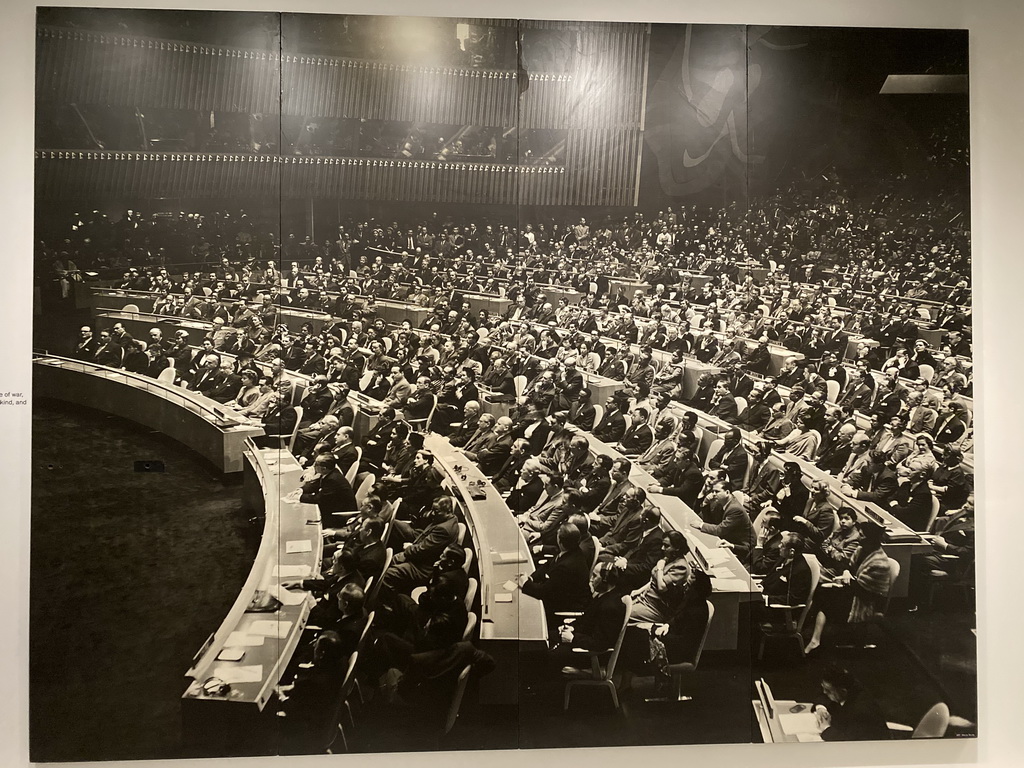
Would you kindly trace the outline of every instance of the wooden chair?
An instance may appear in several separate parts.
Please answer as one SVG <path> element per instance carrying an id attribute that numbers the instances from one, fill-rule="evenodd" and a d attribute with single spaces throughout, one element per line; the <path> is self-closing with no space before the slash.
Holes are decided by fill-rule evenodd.
<path id="1" fill-rule="evenodd" d="M 325 750 L 326 754 L 334 754 L 333 750 L 335 745 L 340 737 L 345 752 L 349 751 L 348 737 L 345 730 L 344 720 L 347 720 L 349 727 L 354 730 L 354 725 L 348 700 L 355 686 L 355 669 L 359 655 L 357 651 L 350 656 L 346 673 L 333 709 L 332 717 L 330 721 L 330 732 Z"/>
<path id="2" fill-rule="evenodd" d="M 467 611 L 471 610 L 473 602 L 479 589 L 479 583 L 476 578 L 470 577 L 468 581 L 468 587 L 466 596 L 464 601 Z"/>
<path id="3" fill-rule="evenodd" d="M 763 658 L 765 646 L 768 639 L 787 639 L 796 640 L 802 657 L 804 653 L 804 643 L 802 635 L 803 626 L 812 607 L 814 595 L 821 577 L 821 569 L 820 564 L 815 555 L 804 553 L 803 556 L 811 572 L 810 588 L 806 599 L 800 604 L 789 606 L 777 604 L 769 604 L 768 608 L 781 612 L 783 617 L 783 622 L 779 625 L 772 624 L 760 628 L 761 634 L 757 658 L 760 662 Z M 794 619 L 794 611 L 800 612 Z"/>
<path id="4" fill-rule="evenodd" d="M 468 680 L 472 667 L 467 664 L 460 672 L 453 695 L 452 701 L 450 705 L 444 727 L 444 733 L 446 734 L 450 732 L 454 726 L 458 716 L 462 700 L 467 686 Z"/>
<path id="5" fill-rule="evenodd" d="M 355 449 L 356 453 L 356 458 L 344 475 L 350 486 L 355 487 L 356 483 L 356 478 L 358 474 L 360 462 L 363 451 L 362 447 L 356 445 Z"/>
<path id="6" fill-rule="evenodd" d="M 624 618 L 614 646 L 602 652 L 578 650 L 589 655 L 591 663 L 590 669 L 569 668 L 575 671 L 562 672 L 571 678 L 566 685 L 563 706 L 564 710 L 568 710 L 573 689 L 578 686 L 597 687 L 609 690 L 616 711 L 621 708 L 614 678 L 615 672 L 632 609 L 632 598 L 626 594 L 622 599 L 625 606 Z M 600 657 L 606 653 L 610 653 L 607 663 L 602 665 Z"/>
<path id="7" fill-rule="evenodd" d="M 376 480 L 376 476 L 371 473 L 367 473 L 359 483 L 358 487 L 355 492 L 355 496 L 357 505 L 361 506 L 362 504 L 369 495 Z"/>
<path id="8" fill-rule="evenodd" d="M 366 594 L 366 605 L 372 608 L 376 606 L 376 602 L 383 582 L 383 576 L 389 568 L 393 560 L 393 552 L 392 548 L 388 547 L 385 553 L 385 560 L 383 569 L 381 573 L 381 578 L 376 581 L 373 585 L 368 587 Z"/>
<path id="9" fill-rule="evenodd" d="M 438 403 L 437 395 L 431 392 L 432 404 L 426 417 L 414 419 L 406 419 L 410 426 L 415 431 L 420 431 L 425 432 L 429 431 L 430 425 L 436 411 Z"/>
<path id="10" fill-rule="evenodd" d="M 891 734 L 896 738 L 943 738 L 950 724 L 951 716 L 947 703 L 939 702 L 932 707 L 923 715 L 916 728 L 896 722 L 886 722 Z"/>
<path id="11" fill-rule="evenodd" d="M 673 685 L 673 691 L 671 695 L 666 697 L 656 697 L 646 698 L 645 702 L 682 701 L 691 701 L 693 697 L 682 694 L 682 680 L 685 673 L 696 671 L 707 639 L 715 611 L 712 603 L 707 600 L 708 615 L 702 636 L 693 659 L 681 662 L 670 663 L 668 669 L 672 677 Z"/>
<path id="12" fill-rule="evenodd" d="M 477 614 L 471 611 L 468 615 L 466 627 L 463 633 L 462 640 L 465 641 L 470 641 L 479 621 Z"/>

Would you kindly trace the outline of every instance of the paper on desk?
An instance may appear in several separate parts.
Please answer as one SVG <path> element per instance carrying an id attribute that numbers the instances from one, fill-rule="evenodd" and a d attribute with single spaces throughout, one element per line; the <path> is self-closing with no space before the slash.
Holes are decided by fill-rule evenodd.
<path id="1" fill-rule="evenodd" d="M 248 683 L 261 682 L 263 677 L 263 669 L 262 665 L 240 665 L 238 666 L 221 666 L 214 668 L 211 673 L 213 677 L 217 677 L 230 684 L 241 683 Z"/>
<path id="2" fill-rule="evenodd" d="M 266 638 L 262 635 L 251 635 L 241 631 L 232 631 L 225 642 L 225 647 L 250 646 L 262 646 Z"/>
<path id="3" fill-rule="evenodd" d="M 276 585 L 271 585 L 265 591 L 285 605 L 296 605 L 300 604 L 306 600 L 308 593 L 298 590 L 283 589 Z"/>
<path id="4" fill-rule="evenodd" d="M 498 562 L 505 563 L 513 563 L 526 562 L 526 557 L 524 554 L 517 551 L 505 552 L 496 553 L 497 555 Z"/>
<path id="5" fill-rule="evenodd" d="M 819 735 L 819 730 L 817 718 L 814 712 L 806 711 L 808 712 L 779 714 L 779 718 L 780 724 L 784 732 L 791 735 L 800 734 L 810 734 Z"/>
<path id="6" fill-rule="evenodd" d="M 513 592 L 519 588 L 519 584 L 513 580 L 508 580 L 501 586 L 507 592 Z"/>
<path id="7" fill-rule="evenodd" d="M 509 603 L 513 602 L 513 595 L 507 592 L 503 593 L 497 593 L 495 596 L 495 602 L 500 603 Z"/>
<path id="8" fill-rule="evenodd" d="M 729 551 L 722 548 L 711 548 L 707 549 L 702 549 L 702 553 L 709 564 L 714 565 L 722 564 L 728 561 L 729 557 Z"/>
<path id="9" fill-rule="evenodd" d="M 728 592 L 744 592 L 750 590 L 750 583 L 741 579 L 727 578 L 712 578 L 711 580 L 713 589 L 717 591 Z"/>
<path id="10" fill-rule="evenodd" d="M 285 552 L 289 554 L 308 552 L 312 552 L 312 542 L 309 540 L 294 540 L 286 542 Z"/>
<path id="11" fill-rule="evenodd" d="M 311 574 L 311 567 L 308 565 L 279 565 L 274 568 L 274 577 L 290 579 L 291 578 L 308 578 Z"/>
<path id="12" fill-rule="evenodd" d="M 823 741 L 822 736 L 818 733 L 797 733 L 796 736 L 798 742 L 819 742 Z"/>
<path id="13" fill-rule="evenodd" d="M 714 578 L 727 579 L 731 578 L 733 574 L 732 570 L 726 566 L 719 565 L 712 568 L 709 575 Z"/>
<path id="14" fill-rule="evenodd" d="M 285 638 L 288 634 L 292 625 L 292 621 L 260 620 L 256 620 L 250 626 L 250 634 L 263 635 L 280 639 Z"/>

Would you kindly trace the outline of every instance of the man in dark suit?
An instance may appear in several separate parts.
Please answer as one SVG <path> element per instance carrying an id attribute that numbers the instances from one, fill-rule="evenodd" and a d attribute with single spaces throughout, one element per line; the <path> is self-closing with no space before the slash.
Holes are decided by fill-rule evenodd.
<path id="1" fill-rule="evenodd" d="M 722 506 L 722 520 L 719 524 L 701 523 L 692 523 L 692 527 L 709 534 L 717 536 L 727 542 L 741 562 L 746 562 L 754 546 L 755 536 L 751 520 L 744 506 L 736 496 L 729 481 L 725 480 L 715 482 L 706 500 L 714 501 Z"/>
<path id="2" fill-rule="evenodd" d="M 563 523 L 556 532 L 559 552 L 554 558 L 539 566 L 521 587 L 524 594 L 542 601 L 549 618 L 549 626 L 558 626 L 553 613 L 563 611 L 584 611 L 591 600 L 589 580 L 591 561 L 581 548 L 582 534 L 578 527 L 570 523 Z"/>
<path id="3" fill-rule="evenodd" d="M 220 368 L 221 359 L 219 354 L 213 352 L 205 357 L 201 367 L 196 372 L 188 388 L 206 395 L 212 390 L 217 389 L 223 382 L 223 374 Z"/>
<path id="4" fill-rule="evenodd" d="M 464 405 L 463 410 L 462 421 L 452 431 L 448 437 L 450 443 L 456 447 L 463 447 L 477 429 L 481 413 L 481 407 L 479 401 L 471 400 Z"/>
<path id="5" fill-rule="evenodd" d="M 676 450 L 674 455 L 665 467 L 656 469 L 653 475 L 657 483 L 648 488 L 649 493 L 659 493 L 678 497 L 692 509 L 696 507 L 699 494 L 704 484 L 704 475 L 700 468 L 695 455 L 690 449 L 680 446 Z"/>
<path id="6" fill-rule="evenodd" d="M 861 684 L 850 672 L 832 663 L 823 671 L 821 688 L 830 701 L 824 705 L 815 705 L 814 710 L 821 733 L 823 741 L 888 740 L 891 736 L 885 719 L 874 702 L 862 688 Z"/>
<path id="7" fill-rule="evenodd" d="M 329 522 L 328 516 L 334 513 L 351 512 L 357 509 L 354 492 L 342 473 L 338 471 L 333 455 L 326 453 L 317 456 L 314 462 L 314 477 L 301 486 L 299 499 L 300 503 L 315 504 L 319 507 L 322 521 Z"/>
<path id="8" fill-rule="evenodd" d="M 657 507 L 648 507 L 643 510 L 639 523 L 639 536 L 635 540 L 613 543 L 602 549 L 599 559 L 612 564 L 620 573 L 619 583 L 630 590 L 643 586 L 650 578 L 652 570 L 662 553 L 661 513 Z"/>
<path id="9" fill-rule="evenodd" d="M 583 431 L 590 432 L 595 426 L 594 420 L 596 415 L 596 408 L 591 402 L 591 391 L 584 387 L 579 393 L 576 400 L 570 404 L 568 418 L 569 422 Z"/>
<path id="10" fill-rule="evenodd" d="M 842 486 L 842 492 L 847 496 L 876 503 L 886 508 L 895 495 L 898 487 L 896 472 L 888 462 L 888 457 L 880 451 L 872 450 L 869 455 L 869 461 L 865 469 L 852 478 L 850 484 Z"/>
<path id="11" fill-rule="evenodd" d="M 725 433 L 722 447 L 711 459 L 708 464 L 709 469 L 724 469 L 734 487 L 742 487 L 746 472 L 747 464 L 747 453 L 742 442 L 740 430 L 733 428 Z"/>
<path id="12" fill-rule="evenodd" d="M 519 476 L 519 481 L 510 493 L 506 500 L 506 504 L 513 514 L 521 514 L 532 508 L 536 504 L 544 490 L 544 483 L 542 478 L 540 465 L 533 462 L 525 462 Z"/>
<path id="13" fill-rule="evenodd" d="M 408 594 L 413 588 L 426 584 L 432 574 L 434 566 L 446 548 L 456 541 L 458 527 L 452 497 L 442 496 L 433 501 L 426 514 L 420 515 L 418 522 L 421 527 L 417 529 L 408 521 L 396 519 L 392 536 L 403 545 L 402 551 L 395 555 L 392 564 L 384 575 L 384 586 L 399 594 Z"/>
<path id="14" fill-rule="evenodd" d="M 623 403 L 614 396 L 609 396 L 606 401 L 604 414 L 599 424 L 594 427 L 593 435 L 600 440 L 609 444 L 613 444 L 619 441 L 625 433 L 625 420 L 621 411 Z"/>
<path id="15" fill-rule="evenodd" d="M 943 412 L 938 418 L 935 427 L 935 439 L 937 444 L 947 444 L 954 443 L 962 437 L 966 430 L 966 423 L 964 417 L 965 409 L 963 405 L 956 401 L 950 401 Z"/>

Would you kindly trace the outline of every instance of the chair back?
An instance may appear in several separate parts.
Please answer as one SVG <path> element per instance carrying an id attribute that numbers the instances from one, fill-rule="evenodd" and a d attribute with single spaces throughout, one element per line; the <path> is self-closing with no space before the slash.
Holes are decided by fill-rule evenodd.
<path id="1" fill-rule="evenodd" d="M 708 471 L 710 467 L 710 462 L 714 456 L 718 454 L 724 444 L 724 439 L 718 438 L 713 440 L 709 447 L 704 463 L 704 470 Z"/>
<path id="2" fill-rule="evenodd" d="M 346 479 L 351 487 L 355 487 L 355 483 L 359 470 L 360 462 L 363 450 L 360 446 L 355 446 L 356 458 L 345 474 Z"/>
<path id="3" fill-rule="evenodd" d="M 376 481 L 375 475 L 371 473 L 367 473 L 363 478 L 355 492 L 356 504 L 360 507 L 370 493 L 373 486 Z"/>
<path id="4" fill-rule="evenodd" d="M 472 667 L 467 664 L 461 671 L 457 680 L 455 689 L 444 728 L 444 732 L 447 733 L 453 728 L 458 716 L 461 703 Z"/>
<path id="5" fill-rule="evenodd" d="M 176 377 L 176 370 L 172 367 L 162 369 L 158 375 L 157 380 L 163 383 L 169 384 L 173 384 Z"/>
<path id="6" fill-rule="evenodd" d="M 920 377 L 926 381 L 930 385 L 935 375 L 935 371 L 933 366 L 926 364 L 922 364 L 918 365 Z"/>
<path id="7" fill-rule="evenodd" d="M 301 403 L 306 391 L 307 385 L 305 381 L 293 379 L 292 393 L 290 405 L 296 406 Z"/>
<path id="8" fill-rule="evenodd" d="M 742 397 L 734 397 L 737 409 L 737 414 L 743 413 L 748 406 L 748 402 L 746 398 Z"/>
<path id="9" fill-rule="evenodd" d="M 940 502 L 938 497 L 934 493 L 931 496 L 931 510 L 927 524 L 922 532 L 931 531 L 940 510 Z"/>
<path id="10" fill-rule="evenodd" d="M 901 571 L 901 567 L 899 562 L 893 558 L 889 556 L 890 578 L 889 589 L 885 598 L 885 607 L 883 611 L 883 614 L 888 612 L 889 604 L 894 586 L 898 578 Z"/>
<path id="11" fill-rule="evenodd" d="M 801 631 L 812 606 L 814 595 L 821 578 L 821 566 L 816 556 L 805 552 L 803 556 L 811 572 L 810 588 L 803 608 L 797 620 L 795 629 L 798 634 Z"/>
<path id="12" fill-rule="evenodd" d="M 127 313 L 139 313 L 140 309 L 138 305 L 132 303 L 128 303 L 123 306 L 120 311 Z"/>
<path id="13" fill-rule="evenodd" d="M 464 571 L 468 574 L 470 570 L 473 560 L 474 555 L 472 549 L 468 547 L 464 547 L 465 557 L 465 562 L 463 567 Z"/>
<path id="14" fill-rule="evenodd" d="M 364 646 L 375 618 L 375 611 L 371 610 L 367 616 L 366 621 L 360 635 L 356 648 L 356 652 L 359 653 L 363 652 Z"/>
<path id="15" fill-rule="evenodd" d="M 590 565 L 591 574 L 594 570 L 598 561 L 602 546 L 597 536 L 593 536 L 591 537 L 594 547 L 594 553 Z"/>
<path id="16" fill-rule="evenodd" d="M 622 647 L 632 609 L 632 597 L 629 595 L 623 595 L 622 600 L 625 606 L 624 618 L 610 657 L 602 676 L 603 680 L 611 680 L 615 670 Z"/>
<path id="17" fill-rule="evenodd" d="M 386 353 L 390 353 L 394 343 L 394 340 L 389 336 L 385 336 L 381 339 Z"/>
<path id="18" fill-rule="evenodd" d="M 595 404 L 595 409 L 594 422 L 591 431 L 598 426 L 602 420 L 604 415 L 604 407 L 600 404 Z"/>
<path id="19" fill-rule="evenodd" d="M 831 403 L 836 403 L 840 393 L 840 387 L 839 382 L 833 379 L 826 380 L 827 396 L 827 401 Z"/>
<path id="20" fill-rule="evenodd" d="M 692 662 L 694 670 L 698 667 L 699 663 L 709 632 L 715 612 L 714 606 L 710 600 L 706 602 L 708 611 L 707 615 L 707 619 L 701 639 Z"/>
<path id="21" fill-rule="evenodd" d="M 293 452 L 294 445 L 302 418 L 304 410 L 302 406 L 294 406 L 295 416 L 295 423 L 292 431 L 290 435 L 281 437 L 287 437 L 287 445 L 289 452 Z"/>
<path id="22" fill-rule="evenodd" d="M 515 398 L 518 400 L 522 397 L 528 382 L 526 376 L 520 375 L 514 377 L 513 381 Z"/>
<path id="23" fill-rule="evenodd" d="M 471 609 L 479 587 L 479 583 L 476 578 L 470 577 L 468 581 L 468 587 L 465 599 L 465 605 L 468 611 Z"/>
<path id="24" fill-rule="evenodd" d="M 463 545 L 467 531 L 467 527 L 465 523 L 461 522 L 457 523 L 456 543 L 460 546 L 464 546 Z"/>
<path id="25" fill-rule="evenodd" d="M 632 426 L 632 418 L 630 414 L 622 413 L 625 424 L 625 428 L 623 434 L 628 433 Z"/>
<path id="26" fill-rule="evenodd" d="M 940 702 L 929 709 L 922 718 L 913 732 L 911 738 L 942 738 L 945 734 L 950 722 L 950 711 L 947 704 Z"/>
<path id="27" fill-rule="evenodd" d="M 369 587 L 367 594 L 367 599 L 366 604 L 371 607 L 375 606 L 378 595 L 384 580 L 384 575 L 389 568 L 393 560 L 393 552 L 392 548 L 388 547 L 385 552 L 385 560 L 383 569 L 381 573 L 381 577 Z"/>
<path id="28" fill-rule="evenodd" d="M 476 613 L 470 612 L 468 614 L 466 627 L 463 633 L 462 640 L 465 641 L 470 641 L 478 623 L 478 617 Z"/>

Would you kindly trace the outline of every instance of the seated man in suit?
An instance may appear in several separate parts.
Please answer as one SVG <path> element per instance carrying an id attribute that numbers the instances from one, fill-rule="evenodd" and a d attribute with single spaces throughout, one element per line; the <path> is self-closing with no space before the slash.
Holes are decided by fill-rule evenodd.
<path id="1" fill-rule="evenodd" d="M 625 433 L 626 426 L 622 411 L 624 404 L 624 397 L 613 395 L 607 398 L 605 406 L 605 412 L 599 424 L 594 427 L 593 434 L 597 439 L 609 444 L 613 444 L 620 440 Z"/>
<path id="2" fill-rule="evenodd" d="M 321 519 L 326 523 L 330 522 L 329 515 L 338 512 L 351 512 L 357 509 L 354 491 L 342 473 L 337 469 L 334 457 L 329 453 L 323 453 L 316 457 L 313 466 L 313 477 L 304 483 L 297 492 L 301 503 L 316 504 L 320 511 Z"/>
<path id="3" fill-rule="evenodd" d="M 732 424 L 736 423 L 738 418 L 737 401 L 730 390 L 728 378 L 722 377 L 716 381 L 708 413 L 712 416 Z"/>
<path id="4" fill-rule="evenodd" d="M 755 536 L 750 518 L 743 503 L 737 498 L 728 479 L 714 482 L 708 498 L 722 505 L 723 512 L 721 522 L 717 524 L 703 523 L 693 523 L 692 527 L 709 534 L 717 536 L 727 543 L 741 562 L 746 562 L 754 546 Z"/>
<path id="5" fill-rule="evenodd" d="M 558 626 L 554 612 L 585 610 L 592 598 L 589 581 L 591 561 L 581 547 L 582 533 L 577 526 L 564 522 L 557 530 L 558 553 L 554 558 L 538 567 L 521 587 L 524 594 L 542 601 L 546 612 L 549 616 L 549 626 Z"/>
<path id="6" fill-rule="evenodd" d="M 733 487 L 739 488 L 743 485 L 747 467 L 748 455 L 742 441 L 740 429 L 733 428 L 724 433 L 723 444 L 717 453 L 708 462 L 708 469 L 721 469 L 725 470 Z"/>
<path id="7" fill-rule="evenodd" d="M 586 432 L 590 432 L 594 428 L 595 424 L 596 408 L 591 402 L 591 390 L 587 388 L 583 388 L 579 393 L 576 399 L 570 406 L 568 416 L 568 421 L 580 429 Z"/>
<path id="8" fill-rule="evenodd" d="M 502 416 L 495 421 L 491 436 L 472 450 L 463 449 L 463 453 L 472 461 L 476 462 L 484 474 L 492 474 L 499 470 L 510 454 L 513 439 L 511 434 L 512 420 L 506 416 Z"/>
<path id="9" fill-rule="evenodd" d="M 617 444 L 617 449 L 627 456 L 635 457 L 645 452 L 653 444 L 654 434 L 648 422 L 649 418 L 649 413 L 647 409 L 642 407 L 636 407 L 631 414 L 632 424 Z"/>
<path id="10" fill-rule="evenodd" d="M 683 446 L 678 446 L 673 456 L 664 467 L 656 468 L 652 475 L 657 482 L 648 487 L 649 493 L 664 494 L 678 497 L 693 510 L 698 505 L 698 496 L 704 485 L 704 475 L 692 450 Z"/>
<path id="11" fill-rule="evenodd" d="M 385 587 L 396 593 L 407 594 L 415 587 L 426 584 L 432 574 L 434 565 L 446 548 L 456 542 L 458 526 L 454 513 L 453 499 L 449 496 L 441 496 L 434 501 L 425 514 L 419 516 L 417 529 L 409 521 L 395 520 L 392 538 L 404 548 L 394 556 L 392 564 L 383 576 Z"/>
<path id="12" fill-rule="evenodd" d="M 450 443 L 455 447 L 461 447 L 465 445 L 475 432 L 478 426 L 481 415 L 481 407 L 479 402 L 475 400 L 470 400 L 464 405 L 462 419 L 461 423 L 452 430 L 448 437 Z"/>
<path id="13" fill-rule="evenodd" d="M 601 549 L 599 561 L 611 563 L 621 574 L 619 581 L 628 591 L 642 587 L 648 580 L 652 570 L 661 555 L 662 549 L 661 512 L 657 507 L 648 506 L 643 509 L 638 526 L 638 538 L 611 543 Z"/>

